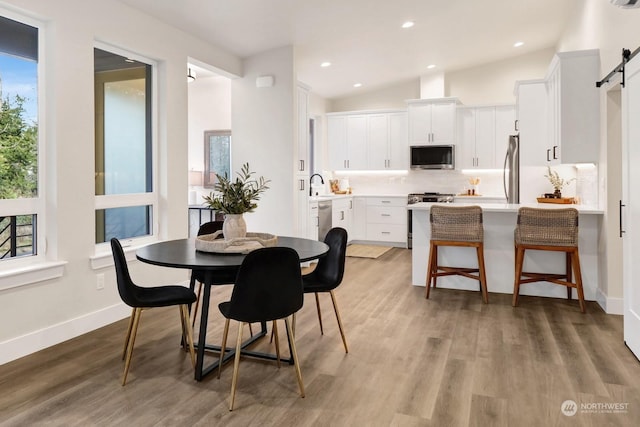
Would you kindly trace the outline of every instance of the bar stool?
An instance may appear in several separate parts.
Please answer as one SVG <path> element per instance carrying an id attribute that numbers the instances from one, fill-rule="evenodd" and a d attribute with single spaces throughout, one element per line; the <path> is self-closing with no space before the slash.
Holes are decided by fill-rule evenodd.
<path id="1" fill-rule="evenodd" d="M 483 224 L 482 209 L 478 206 L 453 206 L 433 205 L 430 210 L 431 238 L 430 243 L 429 262 L 426 283 L 426 296 L 428 300 L 432 281 L 435 288 L 437 284 L 437 277 L 453 275 L 459 275 L 479 281 L 480 289 L 482 293 L 483 302 L 488 304 L 488 298 L 484 260 L 483 235 Z M 478 263 L 478 268 L 451 267 L 438 265 L 438 246 L 472 247 L 476 248 Z"/>
<path id="2" fill-rule="evenodd" d="M 555 209 L 545 209 L 521 207 L 518 212 L 517 224 L 514 235 L 515 247 L 515 275 L 513 299 L 512 305 L 517 307 L 520 284 L 544 281 L 567 287 L 567 298 L 571 299 L 572 288 L 576 288 L 581 312 L 585 312 L 585 306 L 578 248 L 578 212 L 575 208 Z M 522 272 L 525 253 L 526 249 L 565 252 L 565 272 L 560 274 Z M 572 269 L 575 276 L 575 282 L 572 281 Z"/>

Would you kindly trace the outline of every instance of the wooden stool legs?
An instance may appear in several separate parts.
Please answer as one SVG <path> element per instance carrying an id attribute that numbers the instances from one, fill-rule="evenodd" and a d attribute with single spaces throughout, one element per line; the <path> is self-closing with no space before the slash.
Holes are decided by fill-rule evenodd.
<path id="1" fill-rule="evenodd" d="M 431 286 L 437 287 L 437 277 L 442 276 L 459 275 L 479 281 L 479 285 L 482 297 L 484 303 L 488 303 L 488 293 L 486 283 L 486 275 L 484 257 L 483 242 L 477 242 L 441 241 L 435 241 L 431 240 L 430 245 L 429 258 L 427 271 L 425 299 L 429 299 L 430 290 Z M 438 246 L 447 246 L 472 247 L 476 249 L 478 264 L 478 268 L 448 267 L 438 265 Z"/>
<path id="2" fill-rule="evenodd" d="M 586 312 L 578 248 L 573 246 L 568 247 L 533 245 L 518 245 L 515 249 L 515 277 L 512 304 L 515 308 L 518 304 L 520 285 L 524 283 L 530 283 L 544 281 L 567 287 L 567 298 L 571 299 L 572 289 L 576 287 L 581 312 Z M 543 273 L 535 273 L 523 272 L 523 267 L 525 252 L 526 249 L 561 251 L 566 253 L 565 264 L 566 269 L 564 274 Z M 575 275 L 575 281 L 572 280 Z"/>

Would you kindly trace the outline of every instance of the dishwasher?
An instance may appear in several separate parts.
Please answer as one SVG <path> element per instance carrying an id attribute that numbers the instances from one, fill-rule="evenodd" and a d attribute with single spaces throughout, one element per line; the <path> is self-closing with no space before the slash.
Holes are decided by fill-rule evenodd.
<path id="1" fill-rule="evenodd" d="M 332 226 L 332 201 L 330 200 L 318 201 L 318 222 L 319 226 L 318 233 L 318 241 L 324 241 L 326 235 Z"/>

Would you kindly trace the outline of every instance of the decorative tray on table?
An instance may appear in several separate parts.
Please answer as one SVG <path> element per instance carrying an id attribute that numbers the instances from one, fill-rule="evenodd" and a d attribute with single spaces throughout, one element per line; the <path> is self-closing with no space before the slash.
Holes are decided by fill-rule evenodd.
<path id="1" fill-rule="evenodd" d="M 576 203 L 574 198 L 552 198 L 538 197 L 537 200 L 538 203 L 543 203 L 564 204 L 572 204 Z"/>
<path id="2" fill-rule="evenodd" d="M 246 232 L 246 237 L 236 238 L 225 240 L 222 231 L 217 231 L 214 233 L 197 236 L 195 243 L 196 250 L 204 252 L 232 254 L 245 254 L 257 249 L 274 246 L 277 244 L 277 236 L 267 233 Z"/>

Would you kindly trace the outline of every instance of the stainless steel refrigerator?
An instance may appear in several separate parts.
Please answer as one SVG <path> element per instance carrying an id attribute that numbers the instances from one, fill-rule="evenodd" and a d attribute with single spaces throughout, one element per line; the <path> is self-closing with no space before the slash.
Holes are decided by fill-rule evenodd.
<path id="1" fill-rule="evenodd" d="M 507 199 L 507 203 L 514 204 L 519 204 L 519 178 L 520 174 L 519 149 L 519 135 L 510 135 L 509 138 L 507 151 L 505 157 L 503 172 L 503 183 L 505 195 Z"/>

